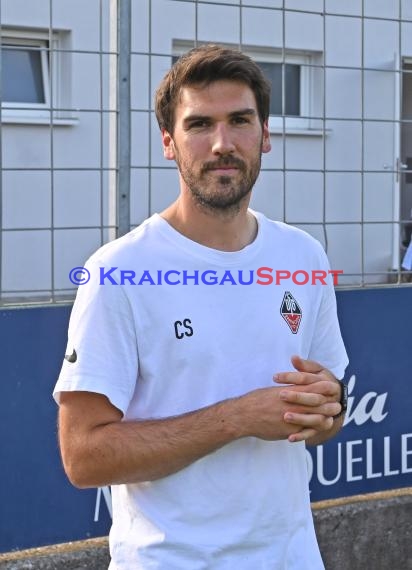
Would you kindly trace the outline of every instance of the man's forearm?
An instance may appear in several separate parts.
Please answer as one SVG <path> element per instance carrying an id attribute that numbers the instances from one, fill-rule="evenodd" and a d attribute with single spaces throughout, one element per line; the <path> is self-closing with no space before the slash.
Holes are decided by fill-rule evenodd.
<path id="1" fill-rule="evenodd" d="M 229 409 L 233 404 L 233 400 L 226 400 L 215 405 L 180 416 L 155 420 L 115 422 L 96 427 L 89 433 L 84 433 L 73 445 L 74 453 L 62 454 L 66 470 L 73 484 L 83 488 L 125 483 L 134 483 L 158 479 L 177 472 L 198 459 L 216 450 L 241 436 L 241 430 L 233 421 L 234 415 Z"/>
<path id="2" fill-rule="evenodd" d="M 330 429 L 333 415 L 339 412 L 340 405 L 336 401 L 336 383 L 323 375 L 294 373 L 287 373 L 288 387 L 272 387 L 256 389 L 239 397 L 222 401 L 209 407 L 178 416 L 162 419 L 123 421 L 121 412 L 103 395 L 85 392 L 61 393 L 59 423 L 61 453 L 66 471 L 73 484 L 79 487 L 93 487 L 111 484 L 132 483 L 154 480 L 173 474 L 212 452 L 237 439 L 250 436 L 270 441 L 288 439 L 292 442 L 306 440 L 310 444 L 322 443 L 337 433 L 341 426 L 341 419 L 336 419 Z"/>

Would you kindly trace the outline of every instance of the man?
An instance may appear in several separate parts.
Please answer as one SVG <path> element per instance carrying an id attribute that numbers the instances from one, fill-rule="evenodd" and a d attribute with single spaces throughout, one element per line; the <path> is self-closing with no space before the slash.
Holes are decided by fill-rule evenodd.
<path id="1" fill-rule="evenodd" d="M 342 377 L 348 361 L 339 331 L 332 282 L 319 281 L 299 287 L 293 282 L 275 284 L 275 270 L 328 272 L 327 260 L 320 244 L 302 231 L 270 220 L 248 209 L 251 192 L 260 170 L 261 154 L 271 150 L 268 128 L 269 88 L 259 69 L 246 55 L 214 45 L 194 49 L 178 61 L 162 81 L 155 98 L 165 158 L 177 162 L 181 192 L 175 203 L 125 236 L 101 248 L 87 263 L 92 279 L 79 290 L 70 323 L 68 354 L 55 390 L 60 406 L 60 443 L 64 467 L 73 484 L 80 487 L 112 485 L 113 523 L 110 537 L 112 569 L 213 570 L 320 570 L 323 566 L 315 538 L 309 500 L 305 443 L 316 444 L 334 436 L 342 426 L 342 386 L 336 378 Z"/>

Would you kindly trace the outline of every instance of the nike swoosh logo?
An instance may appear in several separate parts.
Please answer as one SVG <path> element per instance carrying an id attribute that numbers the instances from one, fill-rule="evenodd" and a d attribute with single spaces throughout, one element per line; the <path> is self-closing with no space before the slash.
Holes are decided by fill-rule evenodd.
<path id="1" fill-rule="evenodd" d="M 77 360 L 77 354 L 74 348 L 72 354 L 66 354 L 64 358 L 69 362 L 71 363 L 75 363 Z"/>

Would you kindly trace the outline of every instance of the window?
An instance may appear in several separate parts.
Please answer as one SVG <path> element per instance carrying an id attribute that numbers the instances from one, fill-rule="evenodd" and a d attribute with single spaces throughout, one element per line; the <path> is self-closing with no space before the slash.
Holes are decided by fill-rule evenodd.
<path id="1" fill-rule="evenodd" d="M 321 54 L 313 53 L 301 53 L 293 52 L 287 53 L 283 56 L 279 52 L 267 50 L 266 53 L 251 49 L 246 52 L 256 61 L 271 84 L 271 94 L 269 126 L 272 132 L 285 129 L 301 131 L 302 130 L 313 129 L 317 126 L 314 117 L 320 113 L 321 97 L 323 76 L 317 58 L 321 58 Z"/>
<path id="2" fill-rule="evenodd" d="M 270 108 L 270 115 L 277 116 L 285 115 L 290 116 L 301 116 L 301 103 L 300 99 L 301 87 L 300 83 L 301 71 L 301 66 L 296 64 L 288 64 L 261 62 L 257 61 L 259 66 L 272 85 Z M 285 83 L 285 100 L 283 104 L 283 83 Z M 285 109 L 283 113 L 283 105 Z"/>
<path id="3" fill-rule="evenodd" d="M 47 31 L 34 30 L 30 31 L 16 29 L 2 28 L 1 43 L 1 121 L 7 123 L 35 123 L 46 124 L 51 121 L 60 124 L 72 124 L 76 122 L 68 111 L 71 103 L 71 66 L 70 33 L 66 31 L 55 31 L 51 34 Z"/>
<path id="4" fill-rule="evenodd" d="M 2 45 L 2 56 L 1 77 L 3 105 L 7 108 L 25 108 L 36 109 L 46 108 L 49 104 L 49 77 L 48 52 L 48 41 L 39 41 L 4 39 Z"/>
<path id="5" fill-rule="evenodd" d="M 272 86 L 271 94 L 269 127 L 272 132 L 278 132 L 284 129 L 292 131 L 301 131 L 312 129 L 315 134 L 320 127 L 319 122 L 314 119 L 321 114 L 321 98 L 323 77 L 321 69 L 322 54 L 315 52 L 299 52 L 292 50 L 283 55 L 281 50 L 274 48 L 259 48 L 251 46 L 243 46 L 243 52 L 250 56 L 260 67 Z M 173 45 L 172 63 L 194 46 L 194 42 L 174 40 Z M 238 47 L 226 44 L 230 47 Z"/>

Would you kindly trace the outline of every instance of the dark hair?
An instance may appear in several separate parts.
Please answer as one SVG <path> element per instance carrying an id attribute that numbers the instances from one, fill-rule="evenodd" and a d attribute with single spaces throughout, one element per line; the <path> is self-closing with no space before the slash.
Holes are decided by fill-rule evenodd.
<path id="1" fill-rule="evenodd" d="M 165 129 L 172 135 L 174 129 L 175 111 L 181 92 L 182 87 L 195 85 L 204 86 L 218 80 L 230 80 L 242 82 L 251 88 L 255 96 L 259 117 L 262 124 L 267 120 L 269 115 L 270 85 L 257 64 L 248 56 L 239 51 L 212 44 L 208 44 L 193 49 L 188 52 L 178 59 L 163 79 L 157 90 L 155 98 L 155 112 L 160 127 Z"/>

